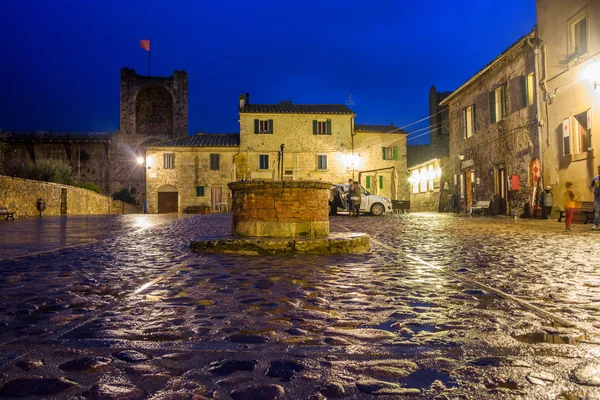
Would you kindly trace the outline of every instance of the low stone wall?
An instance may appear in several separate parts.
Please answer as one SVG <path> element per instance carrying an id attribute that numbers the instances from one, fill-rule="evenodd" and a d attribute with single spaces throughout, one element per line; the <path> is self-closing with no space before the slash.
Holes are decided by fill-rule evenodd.
<path id="1" fill-rule="evenodd" d="M 37 207 L 37 203 L 40 198 L 45 200 L 46 204 L 45 216 L 49 216 L 65 214 L 70 215 L 106 214 L 115 213 L 130 213 L 133 206 L 125 207 L 119 205 L 115 207 L 110 196 L 103 195 L 86 189 L 65 185 L 4 176 L 0 176 L 0 207 L 5 207 L 14 212 L 15 218 L 22 218 L 40 216 Z"/>
<path id="2" fill-rule="evenodd" d="M 141 207 L 128 203 L 124 202 L 120 200 L 116 200 L 112 199 L 111 205 L 110 214 L 133 214 L 142 213 L 143 211 Z"/>
<path id="3" fill-rule="evenodd" d="M 329 234 L 328 195 L 331 183 L 319 181 L 250 181 L 248 182 L 233 182 L 228 184 L 232 194 L 232 205 L 233 221 L 232 234 L 238 236 L 284 237 L 305 236 L 325 236 Z"/>

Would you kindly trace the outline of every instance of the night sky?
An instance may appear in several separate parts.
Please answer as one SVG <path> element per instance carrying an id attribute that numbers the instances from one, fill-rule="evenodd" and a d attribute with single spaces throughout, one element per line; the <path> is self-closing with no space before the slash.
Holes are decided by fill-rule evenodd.
<path id="1" fill-rule="evenodd" d="M 435 0 L 410 2 L 403 0 L 354 1 L 350 0 L 211 1 L 199 0 L 154 1 L 120 0 L 4 0 L 0 6 L 0 50 L 1 62 L 0 129 L 36 130 L 115 131 L 119 128 L 119 72 L 124 65 L 147 75 L 147 53 L 139 47 L 139 39 L 151 38 L 152 75 L 171 75 L 174 69 L 185 69 L 189 75 L 189 132 L 227 133 L 239 131 L 237 108 L 239 93 L 251 92 L 251 103 L 274 103 L 291 98 L 294 103 L 346 103 L 352 92 L 357 123 L 406 125 L 428 115 L 428 92 L 432 83 L 441 91 L 456 88 L 523 35 L 531 31 L 535 23 L 535 0 Z M 428 141 L 426 135 L 408 142 L 418 144 Z M 426 126 L 418 124 L 405 129 L 410 132 Z"/>

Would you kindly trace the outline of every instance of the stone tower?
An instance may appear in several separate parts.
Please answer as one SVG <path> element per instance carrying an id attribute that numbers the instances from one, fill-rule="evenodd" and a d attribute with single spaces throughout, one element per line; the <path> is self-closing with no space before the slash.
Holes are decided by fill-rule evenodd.
<path id="1" fill-rule="evenodd" d="M 175 70 L 172 76 L 167 77 L 138 75 L 133 69 L 123 68 L 120 75 L 120 128 L 117 134 L 112 139 L 109 160 L 111 174 L 110 179 L 110 194 L 128 187 L 134 193 L 141 206 L 144 198 L 145 186 L 145 164 L 138 164 L 137 157 L 145 158 L 146 147 L 155 143 L 175 138 L 184 137 L 188 135 L 188 76 L 186 72 Z"/>

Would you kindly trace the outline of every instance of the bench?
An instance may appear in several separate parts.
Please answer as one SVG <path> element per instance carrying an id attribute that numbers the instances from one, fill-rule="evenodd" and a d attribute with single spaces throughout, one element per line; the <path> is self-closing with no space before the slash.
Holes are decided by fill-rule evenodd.
<path id="1" fill-rule="evenodd" d="M 394 213 L 398 213 L 402 212 L 402 213 L 406 212 L 410 212 L 410 201 L 404 200 L 392 200 L 392 209 Z"/>
<path id="2" fill-rule="evenodd" d="M 588 220 L 593 220 L 594 216 L 594 202 L 581 202 L 581 206 L 574 208 L 574 215 L 573 220 L 575 221 L 577 216 L 581 215 L 583 219 L 583 224 L 587 224 Z M 565 218 L 566 214 L 565 210 L 561 210 L 559 215 L 558 222 L 561 222 L 563 218 Z"/>
<path id="3" fill-rule="evenodd" d="M 489 215 L 489 209 L 491 202 L 492 201 L 477 201 L 476 205 L 471 207 L 471 215 L 475 214 L 479 214 L 481 216 L 485 215 L 486 211 L 487 211 Z"/>
<path id="4" fill-rule="evenodd" d="M 200 213 L 204 211 L 202 210 L 208 209 L 210 209 L 205 206 L 189 206 L 184 209 L 184 213 L 188 214 L 193 213 Z"/>
<path id="5" fill-rule="evenodd" d="M 4 216 L 5 214 L 6 218 L 4 219 L 8 220 L 10 219 L 14 220 L 14 212 L 9 212 L 7 208 L 5 206 L 4 208 L 0 208 L 0 216 Z"/>

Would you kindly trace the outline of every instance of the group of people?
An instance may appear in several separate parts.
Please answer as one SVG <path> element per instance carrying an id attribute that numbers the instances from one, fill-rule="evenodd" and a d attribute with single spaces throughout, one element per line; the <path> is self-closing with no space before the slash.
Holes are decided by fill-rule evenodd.
<path id="1" fill-rule="evenodd" d="M 573 219 L 575 204 L 575 196 L 572 182 L 566 182 L 565 186 L 566 188 L 563 197 L 564 197 L 565 219 L 565 230 L 570 232 Z M 590 190 L 593 192 L 594 198 L 594 223 L 591 229 L 596 231 L 600 225 L 600 166 L 598 166 L 598 175 L 593 178 L 589 186 Z"/>
<path id="2" fill-rule="evenodd" d="M 352 179 L 348 179 L 348 189 L 344 192 L 346 196 L 347 208 L 350 216 L 358 217 L 360 215 L 361 193 L 361 189 L 358 183 Z"/>

